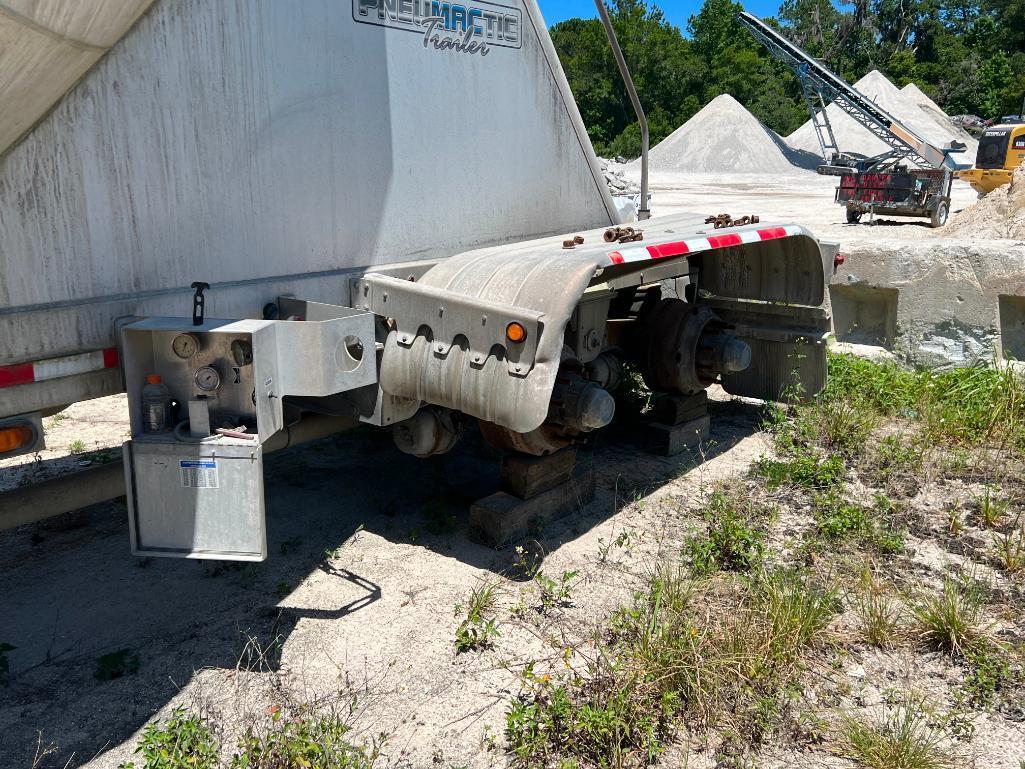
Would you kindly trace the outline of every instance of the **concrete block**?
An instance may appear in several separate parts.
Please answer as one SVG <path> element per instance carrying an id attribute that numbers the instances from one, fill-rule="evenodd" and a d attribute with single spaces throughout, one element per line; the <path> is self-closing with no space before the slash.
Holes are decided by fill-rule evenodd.
<path id="1" fill-rule="evenodd" d="M 540 532 L 547 524 L 577 510 L 591 501 L 595 493 L 595 482 L 593 470 L 578 467 L 570 479 L 527 500 L 500 491 L 476 502 L 470 508 L 470 536 L 472 540 L 498 549 Z"/>
<path id="2" fill-rule="evenodd" d="M 1025 303 L 1025 243 L 1016 241 L 968 240 L 940 238 L 926 240 L 881 242 L 854 241 L 843 244 L 844 261 L 830 281 L 830 297 L 834 319 L 834 332 L 840 341 L 887 345 L 903 362 L 928 367 L 959 365 L 992 358 L 1002 350 L 1025 352 L 1025 330 L 1021 309 Z M 1008 339 L 1001 345 L 1001 331 Z"/>
<path id="3" fill-rule="evenodd" d="M 708 437 L 710 425 L 710 419 L 707 415 L 686 423 L 675 425 L 669 425 L 655 422 L 649 423 L 646 427 L 646 443 L 649 450 L 653 453 L 665 456 L 672 456 L 686 450 L 696 448 L 700 442 Z"/>
<path id="4" fill-rule="evenodd" d="M 577 450 L 573 447 L 568 447 L 550 455 L 539 457 L 520 454 L 512 454 L 504 456 L 501 466 L 501 488 L 514 496 L 523 499 L 529 499 L 569 479 L 574 468 Z"/>
<path id="5" fill-rule="evenodd" d="M 999 325 L 1001 341 L 1001 356 L 1006 360 L 1025 361 L 1025 296 L 1016 296 L 1002 295 L 998 297 Z"/>
<path id="6" fill-rule="evenodd" d="M 707 391 L 703 391 L 693 395 L 664 394 L 657 398 L 652 409 L 653 421 L 667 425 L 675 425 L 691 421 L 705 415 L 707 411 Z"/>
<path id="7" fill-rule="evenodd" d="M 892 351 L 896 336 L 898 300 L 899 291 L 895 289 L 857 284 L 834 284 L 829 287 L 830 299 L 832 308 L 834 334 L 839 342 L 880 346 Z"/>

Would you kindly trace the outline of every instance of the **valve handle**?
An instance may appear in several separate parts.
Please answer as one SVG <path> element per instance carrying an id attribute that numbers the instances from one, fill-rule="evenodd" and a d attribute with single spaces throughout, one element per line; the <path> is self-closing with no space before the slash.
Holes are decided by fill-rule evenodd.
<path id="1" fill-rule="evenodd" d="M 194 326 L 202 325 L 204 321 L 205 298 L 203 292 L 210 287 L 209 283 L 199 281 L 191 283 L 191 287 L 196 290 L 193 299 L 193 307 L 192 322 Z"/>

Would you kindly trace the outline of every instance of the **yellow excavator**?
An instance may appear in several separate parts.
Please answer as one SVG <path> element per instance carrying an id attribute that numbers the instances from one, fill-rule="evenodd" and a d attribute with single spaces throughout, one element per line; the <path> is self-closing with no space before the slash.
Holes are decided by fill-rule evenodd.
<path id="1" fill-rule="evenodd" d="M 957 177 L 969 182 L 974 189 L 981 194 L 985 194 L 1003 185 L 1010 183 L 1014 170 L 1025 161 L 1025 114 L 1012 118 L 1004 118 L 1000 124 L 987 127 L 980 138 L 975 165 L 972 169 L 957 171 Z"/>

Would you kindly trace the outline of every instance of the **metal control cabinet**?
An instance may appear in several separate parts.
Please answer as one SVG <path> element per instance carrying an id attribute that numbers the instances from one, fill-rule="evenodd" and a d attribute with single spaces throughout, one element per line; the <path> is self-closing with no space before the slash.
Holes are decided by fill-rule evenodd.
<path id="1" fill-rule="evenodd" d="M 312 321 L 305 305 L 292 302 L 303 309 L 303 320 L 205 320 L 194 326 L 185 318 L 147 318 L 122 327 L 122 353 L 132 438 L 123 446 L 132 553 L 137 555 L 260 561 L 267 557 L 262 459 L 264 442 L 285 427 L 284 399 L 289 396 L 324 397 L 372 385 L 377 381 L 374 315 L 335 305 L 316 305 Z M 174 404 L 167 430 L 145 432 L 141 394 L 148 375 L 159 375 Z M 218 428 L 234 431 L 235 435 L 219 435 Z M 200 428 L 190 419 L 201 415 Z"/>
<path id="2" fill-rule="evenodd" d="M 253 443 L 246 445 L 237 440 L 222 438 L 209 443 L 190 445 L 140 440 L 126 442 L 124 451 L 132 553 L 136 555 L 261 561 L 266 558 L 266 536 L 261 446 Z"/>

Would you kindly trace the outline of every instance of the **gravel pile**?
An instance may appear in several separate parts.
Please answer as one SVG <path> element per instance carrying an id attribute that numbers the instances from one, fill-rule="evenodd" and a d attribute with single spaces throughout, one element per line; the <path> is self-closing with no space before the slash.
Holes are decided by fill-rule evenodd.
<path id="1" fill-rule="evenodd" d="M 977 147 L 976 141 L 960 128 L 954 125 L 943 111 L 916 86 L 910 84 L 902 90 L 898 88 L 876 69 L 853 84 L 856 89 L 925 140 L 938 147 L 948 146 L 951 141 L 963 142 L 966 146 L 965 151 L 952 155 L 956 162 L 968 165 L 973 164 Z M 889 151 L 889 146 L 876 137 L 866 128 L 832 103 L 826 109 L 840 151 L 870 157 Z M 794 148 L 820 154 L 818 139 L 812 121 L 808 121 L 787 137 L 788 144 Z"/>
<path id="2" fill-rule="evenodd" d="M 790 147 L 776 134 L 761 123 L 729 94 L 722 94 L 712 101 L 650 151 L 650 165 L 653 170 L 665 171 L 718 172 L 764 174 L 787 173 L 814 168 L 819 162 L 817 156 Z"/>
<path id="3" fill-rule="evenodd" d="M 956 214 L 940 234 L 946 237 L 957 237 L 968 236 L 981 239 L 992 239 L 1005 238 L 1017 240 L 1025 240 L 1025 163 L 1014 171 L 1011 183 L 989 192 L 975 203 Z"/>
<path id="4" fill-rule="evenodd" d="M 640 188 L 638 184 L 626 178 L 622 160 L 612 160 L 600 157 L 598 159 L 607 185 L 613 196 L 627 195 L 631 196 L 640 194 Z"/>

